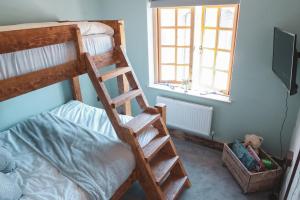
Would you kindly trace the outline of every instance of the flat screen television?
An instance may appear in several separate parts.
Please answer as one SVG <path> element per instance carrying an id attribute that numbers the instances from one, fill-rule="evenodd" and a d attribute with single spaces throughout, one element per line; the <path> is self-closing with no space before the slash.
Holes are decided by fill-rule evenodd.
<path id="1" fill-rule="evenodd" d="M 272 69 L 274 72 L 284 84 L 287 88 L 291 96 L 292 95 L 297 93 L 296 75 L 297 71 L 297 69 L 298 53 L 296 49 L 297 35 L 280 29 L 280 28 L 275 27 L 274 30 L 273 53 L 273 60 Z"/>

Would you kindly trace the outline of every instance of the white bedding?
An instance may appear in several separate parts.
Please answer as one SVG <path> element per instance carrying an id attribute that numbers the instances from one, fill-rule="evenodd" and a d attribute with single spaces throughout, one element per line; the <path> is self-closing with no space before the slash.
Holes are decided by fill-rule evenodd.
<path id="1" fill-rule="evenodd" d="M 46 160 L 28 146 L 22 143 L 17 137 L 13 137 L 11 131 L 7 131 L 0 133 L 0 145 L 5 146 L 12 154 L 16 158 L 18 166 L 16 172 L 9 175 L 16 178 L 21 186 L 23 186 L 23 192 L 24 196 L 20 200 L 48 200 L 52 199 L 71 200 L 87 200 L 87 194 L 81 188 L 64 176 Z M 51 111 L 52 114 L 75 123 L 80 126 L 96 131 L 114 140 L 119 140 L 110 123 L 103 109 L 96 108 L 89 106 L 77 101 L 70 101 L 70 102 L 59 107 Z M 147 130 L 147 134 L 142 134 L 139 138 L 140 146 L 144 146 L 158 134 L 152 127 Z M 122 115 L 121 119 L 124 123 L 133 118 L 131 117 Z M 128 171 L 128 177 L 134 169 L 134 165 L 130 159 L 131 165 L 124 164 L 127 166 L 132 166 Z M 110 180 L 107 180 L 108 185 Z M 121 185 L 122 181 L 118 184 Z"/>
<path id="2" fill-rule="evenodd" d="M 70 102 L 59 107 L 51 111 L 51 113 L 56 115 L 62 118 L 69 120 L 86 128 L 99 132 L 112 139 L 119 141 L 119 139 L 112 126 L 106 113 L 103 109 L 93 107 L 85 104 L 78 101 L 70 101 Z M 138 140 L 142 148 L 151 141 L 158 133 L 156 129 L 149 127 L 144 133 L 139 135 Z M 134 117 L 124 115 L 120 115 L 120 118 L 123 123 L 126 123 Z"/>
<path id="3" fill-rule="evenodd" d="M 72 42 L 64 43 L 37 48 L 14 52 L 12 53 L 0 54 L 0 80 L 6 79 L 31 72 L 62 64 L 76 59 L 76 53 L 73 41 Z M 81 31 L 84 47 L 85 52 L 88 52 L 92 55 L 101 54 L 106 52 L 112 50 L 114 45 L 113 38 L 113 29 L 110 27 L 101 23 L 86 22 L 84 23 L 77 23 Z M 0 27 L 0 31 L 15 30 L 30 28 L 33 28 L 62 25 L 58 23 L 54 22 L 53 23 L 35 24 L 26 24 L 22 25 L 6 26 Z M 62 23 L 65 24 L 74 24 L 72 23 Z"/>
<path id="4" fill-rule="evenodd" d="M 11 152 L 17 163 L 17 168 L 14 173 L 8 174 L 12 177 L 18 180 L 18 184 L 22 187 L 23 195 L 20 200 L 87 200 L 87 194 L 81 188 L 64 176 L 54 167 L 47 161 L 32 149 L 28 146 L 24 144 L 21 140 L 13 136 L 11 132 L 6 131 L 0 134 L 0 144 L 6 148 Z"/>

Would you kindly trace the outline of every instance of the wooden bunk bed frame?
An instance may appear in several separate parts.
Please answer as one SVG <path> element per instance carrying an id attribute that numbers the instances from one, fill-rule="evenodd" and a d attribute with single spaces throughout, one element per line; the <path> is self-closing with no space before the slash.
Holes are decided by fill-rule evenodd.
<path id="1" fill-rule="evenodd" d="M 113 195 L 112 199 L 120 199 L 136 180 L 143 186 L 148 199 L 175 199 L 184 187 L 189 187 L 190 183 L 182 164 L 177 155 L 174 144 L 172 143 L 165 125 L 166 115 L 166 106 L 161 104 L 157 105 L 152 108 L 148 106 L 140 87 L 136 82 L 134 73 L 123 67 L 130 65 L 123 50 L 125 47 L 124 22 L 121 20 L 95 20 L 91 22 L 100 22 L 106 24 L 114 29 L 114 49 L 101 55 L 91 56 L 83 51 L 82 37 L 79 28 L 75 25 L 65 25 L 0 32 L 0 54 L 8 53 L 57 44 L 73 41 L 76 47 L 77 59 L 64 64 L 36 71 L 4 80 L 0 80 L 0 102 L 65 80 L 70 80 L 73 97 L 74 100 L 82 101 L 82 96 L 80 87 L 79 76 L 88 72 L 100 99 L 104 105 L 106 111 L 120 139 L 129 144 L 130 144 L 137 160 L 137 167 L 130 176 Z M 134 85 L 141 93 L 133 95 L 141 106 L 152 114 L 157 114 L 161 116 L 156 124 L 152 121 L 154 127 L 163 132 L 161 136 L 168 137 L 169 147 L 163 147 L 168 151 L 172 151 L 176 159 L 165 173 L 171 173 L 171 167 L 175 168 L 175 161 L 178 165 L 175 170 L 174 174 L 184 176 L 184 181 L 179 183 L 175 181 L 174 185 L 178 188 L 174 188 L 172 182 L 165 187 L 171 194 L 163 194 L 159 184 L 164 177 L 160 174 L 160 181 L 151 173 L 147 159 L 138 155 L 142 155 L 142 149 L 138 147 L 133 137 L 137 134 L 132 129 L 119 124 L 113 111 L 118 106 L 122 107 L 120 113 L 127 115 L 131 115 L 131 107 L 129 95 L 124 95 L 121 99 L 121 103 L 113 108 L 105 104 L 110 100 L 98 79 L 95 69 L 111 65 L 116 64 L 116 71 L 103 75 L 100 79 L 113 77 L 117 79 L 118 86 L 120 94 L 130 93 Z M 157 170 L 163 170 L 161 167 Z"/>
<path id="2" fill-rule="evenodd" d="M 70 79 L 72 88 L 73 96 L 74 99 L 82 101 L 79 79 L 79 75 L 86 73 L 86 65 L 85 61 L 81 34 L 77 25 L 63 25 L 59 26 L 47 27 L 0 32 L 0 54 L 9 53 L 23 50 L 68 42 L 73 41 L 76 46 L 77 57 L 78 59 L 64 64 L 45 69 L 0 81 L 1 88 L 0 89 L 0 102 L 47 86 L 59 82 Z M 114 40 L 115 46 L 125 46 L 125 38 L 122 20 L 99 20 L 97 21 L 108 25 L 114 29 Z M 124 91 L 128 90 L 128 83 L 124 80 L 123 76 L 118 77 L 119 88 Z M 113 58 L 112 52 L 108 52 L 106 55 L 106 60 L 98 62 L 103 62 L 103 65 L 107 65 Z M 129 114 L 131 113 L 130 103 L 126 103 L 124 113 Z"/>

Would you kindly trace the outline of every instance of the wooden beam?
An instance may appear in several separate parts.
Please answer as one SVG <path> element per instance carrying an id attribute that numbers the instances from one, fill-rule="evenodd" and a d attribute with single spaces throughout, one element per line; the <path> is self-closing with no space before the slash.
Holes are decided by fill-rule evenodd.
<path id="1" fill-rule="evenodd" d="M 165 124 L 166 124 L 166 108 L 167 108 L 165 104 L 161 103 L 157 103 L 155 106 L 155 109 L 156 107 L 161 116 Z"/>
<path id="2" fill-rule="evenodd" d="M 78 75 L 78 73 L 76 69 L 77 61 L 72 61 L 65 64 L 59 65 L 55 67 L 52 67 L 37 71 L 20 76 L 4 80 L 0 80 L 0 102 L 29 92 L 61 81 L 66 80 Z"/>
<path id="3" fill-rule="evenodd" d="M 128 64 L 127 61 L 122 55 L 122 48 L 125 49 L 126 47 L 125 34 L 124 25 L 124 21 L 120 20 L 116 23 L 115 21 L 114 24 L 111 26 L 113 26 L 115 31 L 114 36 L 114 38 L 115 44 L 117 48 L 116 49 L 121 62 L 119 63 L 117 63 L 116 67 L 125 67 L 129 66 L 129 62 Z M 128 92 L 130 90 L 130 86 L 126 75 L 122 75 L 117 77 L 117 82 L 120 94 Z M 132 115 L 132 110 L 131 103 L 132 102 L 128 101 L 123 105 L 122 109 L 122 113 L 126 115 Z"/>
<path id="4" fill-rule="evenodd" d="M 192 142 L 196 144 L 197 144 L 209 147 L 210 148 L 215 149 L 222 152 L 223 150 L 224 143 L 223 143 L 216 141 L 208 139 L 207 139 L 203 137 L 198 136 L 187 133 L 184 132 L 179 130 L 173 129 L 174 130 L 170 130 L 171 137 L 172 136 L 176 138 L 181 139 Z"/>
<path id="5" fill-rule="evenodd" d="M 112 50 L 110 51 L 100 55 L 91 56 L 91 58 L 95 64 L 95 65 L 98 69 L 104 67 L 110 66 L 111 65 L 120 63 L 120 60 L 117 58 L 119 58 L 118 53 L 116 50 Z"/>
<path id="6" fill-rule="evenodd" d="M 65 26 L 46 27 L 20 30 L 0 32 L 0 54 L 9 53 L 29 49 L 41 47 L 51 45 L 68 42 L 74 40 L 74 31 L 77 26 L 75 25 L 63 25 Z"/>
<path id="7" fill-rule="evenodd" d="M 70 79 L 71 83 L 71 85 L 73 97 L 74 100 L 83 101 L 81 91 L 80 85 L 79 76 L 75 76 L 77 77 L 74 77 Z"/>
<path id="8" fill-rule="evenodd" d="M 77 58 L 77 70 L 80 74 L 80 72 L 84 73 L 86 68 L 85 60 L 84 55 L 84 51 L 82 38 L 80 30 L 77 26 L 75 32 L 75 34 L 74 39 L 75 37 L 75 43 Z M 70 80 L 73 97 L 74 100 L 83 101 L 81 91 L 79 76 L 75 76 L 77 77 L 72 77 Z"/>

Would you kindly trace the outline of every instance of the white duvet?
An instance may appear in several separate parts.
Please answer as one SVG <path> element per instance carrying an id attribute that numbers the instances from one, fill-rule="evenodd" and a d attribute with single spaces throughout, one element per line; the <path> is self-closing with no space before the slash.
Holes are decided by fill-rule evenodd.
<path id="1" fill-rule="evenodd" d="M 24 144 L 17 138 L 12 136 L 12 132 L 6 131 L 0 134 L 0 145 L 4 145 L 12 154 L 16 158 L 18 167 L 15 173 L 9 174 L 18 180 L 19 184 L 23 186 L 23 192 L 24 196 L 20 200 L 88 200 L 87 195 L 84 190 L 64 176 L 54 167 L 47 161 L 28 146 Z M 89 106 L 77 101 L 71 101 L 49 112 L 55 115 L 66 120 L 73 122 L 81 126 L 98 132 L 113 140 L 119 141 L 117 136 L 109 121 L 105 112 L 103 109 L 96 108 Z M 148 134 L 142 134 L 139 138 L 140 146 L 144 146 L 157 135 L 157 131 L 150 127 L 147 131 Z M 133 117 L 121 115 L 121 120 L 125 123 Z M 127 170 L 128 176 L 133 172 L 133 167 Z M 122 181 L 117 184 L 121 185 Z M 106 194 L 110 196 L 114 194 Z M 110 184 L 108 180 L 107 184 Z"/>

